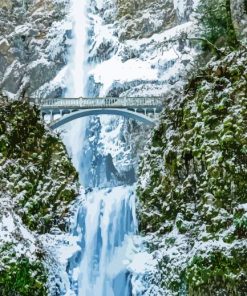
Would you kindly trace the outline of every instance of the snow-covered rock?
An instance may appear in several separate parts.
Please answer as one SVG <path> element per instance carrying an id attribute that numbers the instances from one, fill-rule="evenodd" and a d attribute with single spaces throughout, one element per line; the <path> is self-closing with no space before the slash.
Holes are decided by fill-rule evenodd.
<path id="1" fill-rule="evenodd" d="M 71 29 L 71 25 L 66 21 L 66 17 L 68 2 L 67 0 L 37 0 L 24 1 L 20 0 L 10 1 L 1 1 L 0 8 L 0 87 L 10 98 L 17 99 L 27 96 L 34 96 L 34 92 L 41 87 L 47 82 L 53 79 L 66 63 L 66 47 L 69 42 L 69 33 Z M 62 90 L 58 88 L 54 90 L 53 94 L 61 94 Z M 50 94 L 46 93 L 46 96 Z"/>

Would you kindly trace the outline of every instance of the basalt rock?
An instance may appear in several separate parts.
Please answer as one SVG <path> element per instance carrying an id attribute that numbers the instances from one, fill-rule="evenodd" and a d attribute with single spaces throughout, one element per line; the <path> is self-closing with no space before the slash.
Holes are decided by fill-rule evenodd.
<path id="1" fill-rule="evenodd" d="M 24 91 L 26 95 L 31 96 L 48 81 L 52 80 L 66 63 L 66 59 L 65 55 L 66 49 L 66 42 L 68 38 L 66 34 L 65 18 L 68 10 L 68 1 L 38 0 L 39 1 L 27 0 L 17 0 L 13 1 L 3 0 L 0 4 L 0 66 L 0 88 L 11 98 L 19 98 Z"/>

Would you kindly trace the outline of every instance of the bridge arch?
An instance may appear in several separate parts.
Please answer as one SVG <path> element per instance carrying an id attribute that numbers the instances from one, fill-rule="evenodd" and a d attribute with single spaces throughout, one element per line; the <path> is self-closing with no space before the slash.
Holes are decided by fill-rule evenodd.
<path id="1" fill-rule="evenodd" d="M 133 119 L 137 121 L 139 121 L 147 125 L 154 126 L 155 124 L 155 120 L 145 115 L 126 109 L 120 109 L 107 108 L 103 109 L 95 109 L 79 110 L 68 114 L 63 116 L 57 120 L 53 122 L 50 123 L 50 128 L 53 130 L 59 127 L 76 119 L 89 116 L 100 115 L 117 115 L 122 116 Z"/>

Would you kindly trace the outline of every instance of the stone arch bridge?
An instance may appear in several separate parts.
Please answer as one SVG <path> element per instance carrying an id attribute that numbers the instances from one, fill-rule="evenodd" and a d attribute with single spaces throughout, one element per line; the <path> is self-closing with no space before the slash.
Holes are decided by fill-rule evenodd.
<path id="1" fill-rule="evenodd" d="M 48 118 L 48 122 L 51 129 L 55 129 L 73 120 L 86 116 L 107 114 L 124 116 L 141 122 L 148 125 L 154 125 L 156 120 L 156 114 L 161 112 L 163 108 L 164 98 L 160 97 L 116 97 L 94 98 L 84 98 L 64 98 L 30 99 L 31 102 L 38 105 L 41 111 L 42 118 Z"/>

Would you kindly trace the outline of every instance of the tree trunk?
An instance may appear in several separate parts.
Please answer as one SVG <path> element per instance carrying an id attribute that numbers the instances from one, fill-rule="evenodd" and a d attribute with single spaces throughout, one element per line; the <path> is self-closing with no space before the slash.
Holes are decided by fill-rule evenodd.
<path id="1" fill-rule="evenodd" d="M 243 44 L 247 44 L 247 0 L 233 0 L 235 1 L 231 1 L 231 11 L 233 23 L 238 40 Z"/>
<path id="2" fill-rule="evenodd" d="M 239 41 L 238 41 L 236 32 L 234 26 L 232 14 L 231 5 L 231 0 L 225 0 L 226 5 L 227 17 L 227 22 L 229 35 L 229 39 L 228 41 L 230 45 L 234 47 L 238 47 L 239 45 Z"/>

